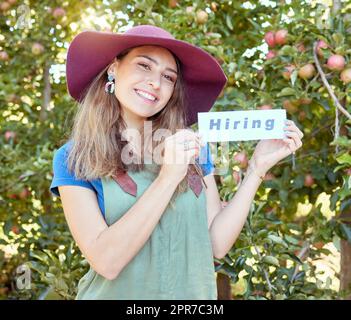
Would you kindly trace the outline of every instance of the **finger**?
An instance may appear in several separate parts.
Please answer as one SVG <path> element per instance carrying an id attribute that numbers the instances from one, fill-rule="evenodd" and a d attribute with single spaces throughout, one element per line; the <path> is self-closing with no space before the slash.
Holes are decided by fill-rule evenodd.
<path id="1" fill-rule="evenodd" d="M 291 152 L 292 153 L 296 151 L 295 146 L 295 141 L 294 143 L 293 139 L 285 138 L 287 139 L 282 139 L 287 145 L 289 149 Z"/>
<path id="2" fill-rule="evenodd" d="M 296 125 L 292 120 L 287 120 L 286 124 L 286 128 L 290 130 L 296 131 L 299 135 L 300 139 L 301 138 L 305 135 L 303 133 Z"/>
<path id="3" fill-rule="evenodd" d="M 300 140 L 298 134 L 295 132 L 290 131 L 286 131 L 285 133 L 287 137 L 291 137 L 293 140 L 295 144 L 296 148 L 298 148 L 300 143 Z"/>

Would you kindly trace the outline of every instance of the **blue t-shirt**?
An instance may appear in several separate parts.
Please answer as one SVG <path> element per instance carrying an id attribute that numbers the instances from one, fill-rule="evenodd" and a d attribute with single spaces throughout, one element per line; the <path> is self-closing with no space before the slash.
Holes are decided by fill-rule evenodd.
<path id="1" fill-rule="evenodd" d="M 76 179 L 74 175 L 68 170 L 66 162 L 71 141 L 69 141 L 63 145 L 55 152 L 53 160 L 53 172 L 54 174 L 52 182 L 50 186 L 50 191 L 56 196 L 60 197 L 58 186 L 69 185 L 74 185 L 78 186 L 85 187 L 92 190 L 96 193 L 99 207 L 104 217 L 105 215 L 104 200 L 103 195 L 103 191 L 101 179 L 88 180 Z M 200 149 L 199 157 L 196 158 L 196 162 L 200 165 L 204 176 L 205 176 L 213 172 L 214 168 L 213 161 L 211 156 L 210 149 L 208 143 Z"/>

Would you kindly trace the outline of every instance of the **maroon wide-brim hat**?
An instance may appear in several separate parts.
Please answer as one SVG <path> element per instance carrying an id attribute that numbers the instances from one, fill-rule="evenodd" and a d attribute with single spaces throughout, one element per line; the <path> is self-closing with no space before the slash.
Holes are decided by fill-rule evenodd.
<path id="1" fill-rule="evenodd" d="M 175 39 L 171 34 L 161 28 L 150 25 L 141 25 L 132 28 L 124 33 L 118 33 L 94 31 L 86 31 L 82 32 L 75 37 L 71 43 L 68 50 L 66 66 L 67 86 L 69 92 L 72 97 L 79 102 L 83 97 L 84 91 L 98 74 L 104 68 L 120 53 L 126 49 L 133 47 L 144 45 L 156 45 L 161 46 L 167 49 L 177 56 L 182 65 L 182 75 L 184 79 L 185 86 L 187 126 L 197 122 L 197 112 L 208 112 L 212 107 L 221 91 L 226 84 L 227 78 L 219 64 L 211 55 L 202 49 L 184 41 Z"/>

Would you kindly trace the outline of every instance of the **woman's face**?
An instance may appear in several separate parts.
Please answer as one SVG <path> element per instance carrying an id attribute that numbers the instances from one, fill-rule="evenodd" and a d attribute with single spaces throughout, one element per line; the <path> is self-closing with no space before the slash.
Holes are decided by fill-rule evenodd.
<path id="1" fill-rule="evenodd" d="M 177 77 L 177 67 L 176 62 L 171 53 L 166 49 L 156 46 L 143 46 L 132 49 L 122 60 L 116 60 L 110 68 L 108 72 L 114 72 L 115 78 L 115 94 L 119 102 L 128 123 L 128 119 L 134 122 L 139 121 L 141 122 L 163 109 L 172 95 Z"/>

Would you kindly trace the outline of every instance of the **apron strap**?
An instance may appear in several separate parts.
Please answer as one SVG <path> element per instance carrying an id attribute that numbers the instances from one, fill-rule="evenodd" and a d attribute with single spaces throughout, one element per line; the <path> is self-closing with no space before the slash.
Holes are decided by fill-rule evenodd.
<path id="1" fill-rule="evenodd" d="M 124 172 L 117 172 L 117 174 L 112 176 L 113 180 L 126 192 L 136 197 L 137 193 L 137 185 L 134 181 L 128 174 L 125 170 Z M 200 176 L 196 173 L 190 172 L 188 174 L 188 183 L 189 187 L 193 190 L 194 194 L 198 197 L 201 192 L 203 187 L 202 184 L 202 180 Z"/>

